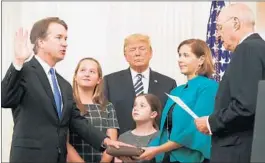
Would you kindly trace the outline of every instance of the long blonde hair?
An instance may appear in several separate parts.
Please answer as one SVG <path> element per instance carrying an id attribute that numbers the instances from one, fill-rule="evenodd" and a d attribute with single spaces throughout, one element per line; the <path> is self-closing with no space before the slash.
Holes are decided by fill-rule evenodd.
<path id="1" fill-rule="evenodd" d="M 106 105 L 107 105 L 108 101 L 106 99 L 104 95 L 104 89 L 103 76 L 102 69 L 99 62 L 96 59 L 92 58 L 87 57 L 89 58 L 84 58 L 80 60 L 75 70 L 73 80 L 73 96 L 75 101 L 77 105 L 77 106 L 82 114 L 85 114 L 86 112 L 86 110 L 84 106 L 81 102 L 79 93 L 78 89 L 78 85 L 75 79 L 78 71 L 82 62 L 86 60 L 94 61 L 97 65 L 97 69 L 100 80 L 101 79 L 99 84 L 95 87 L 92 98 L 93 103 L 98 104 L 100 104 L 102 110 L 104 110 Z"/>

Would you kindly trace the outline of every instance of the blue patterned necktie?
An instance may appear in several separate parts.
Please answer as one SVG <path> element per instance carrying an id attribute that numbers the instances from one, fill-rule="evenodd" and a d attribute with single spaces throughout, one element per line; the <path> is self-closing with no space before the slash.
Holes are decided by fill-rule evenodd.
<path id="1" fill-rule="evenodd" d="M 53 86 L 54 89 L 53 93 L 56 105 L 57 112 L 59 117 L 60 120 L 62 116 L 61 105 L 62 107 L 62 102 L 61 95 L 60 93 L 58 84 L 56 80 L 55 72 L 54 68 L 51 68 L 49 72 L 50 72 Z"/>
<path id="2" fill-rule="evenodd" d="M 143 75 L 141 74 L 137 74 L 136 78 L 137 77 L 138 78 L 137 81 L 134 86 L 136 96 L 140 95 L 138 94 L 143 94 L 144 93 L 144 89 L 142 79 Z"/>

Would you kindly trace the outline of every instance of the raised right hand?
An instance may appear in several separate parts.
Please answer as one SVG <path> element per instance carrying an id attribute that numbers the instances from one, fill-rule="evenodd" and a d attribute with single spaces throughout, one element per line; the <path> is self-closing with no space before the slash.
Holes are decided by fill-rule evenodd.
<path id="1" fill-rule="evenodd" d="M 23 65 L 24 62 L 31 56 L 32 50 L 30 50 L 27 43 L 28 41 L 28 32 L 27 30 L 23 31 L 23 28 L 20 28 L 16 33 L 15 37 L 14 46 L 15 57 L 14 59 L 16 64 L 19 65 Z"/>

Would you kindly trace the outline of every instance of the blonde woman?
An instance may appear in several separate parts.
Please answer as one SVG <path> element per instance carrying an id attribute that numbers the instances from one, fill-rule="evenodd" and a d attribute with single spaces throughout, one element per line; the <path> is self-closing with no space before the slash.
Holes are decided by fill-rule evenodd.
<path id="1" fill-rule="evenodd" d="M 104 96 L 103 91 L 102 69 L 98 61 L 92 58 L 85 58 L 80 60 L 75 70 L 75 73 L 73 79 L 73 92 L 74 98 L 81 113 L 83 117 L 87 119 L 87 123 L 90 123 L 101 131 L 105 133 L 113 140 L 117 140 L 119 125 L 116 116 L 115 110 L 112 104 L 107 101 Z M 112 156 L 108 155 L 104 152 L 103 154 L 95 149 L 91 146 L 83 141 L 83 139 L 76 134 L 70 131 L 69 141 L 67 149 L 68 151 L 67 162 L 110 162 L 113 158 Z"/>

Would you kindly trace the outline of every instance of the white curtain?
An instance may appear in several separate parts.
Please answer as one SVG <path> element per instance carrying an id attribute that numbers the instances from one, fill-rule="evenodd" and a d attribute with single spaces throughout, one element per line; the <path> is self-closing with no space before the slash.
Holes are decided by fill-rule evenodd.
<path id="1" fill-rule="evenodd" d="M 211 1 L 207 2 L 3 2 L 2 29 L 2 76 L 3 78 L 13 58 L 13 40 L 15 31 L 20 27 L 26 28 L 30 31 L 34 22 L 48 16 L 57 16 L 66 21 L 69 27 L 68 34 L 68 48 L 67 55 L 63 61 L 57 64 L 57 71 L 71 83 L 75 67 L 80 59 L 84 57 L 93 57 L 99 60 L 102 66 L 104 75 L 129 67 L 123 55 L 123 41 L 126 36 L 133 33 L 141 33 L 149 35 L 151 39 L 153 50 L 153 57 L 150 64 L 152 69 L 169 76 L 175 79 L 179 85 L 186 82 L 185 76 L 181 75 L 177 64 L 177 47 L 179 43 L 185 39 L 194 38 L 199 38 L 205 40 L 206 34 L 207 23 L 209 16 Z M 2 113 L 3 122 L 2 129 L 2 143 L 3 156 L 2 161 L 8 162 L 13 123 L 10 110 L 5 109 Z"/>

